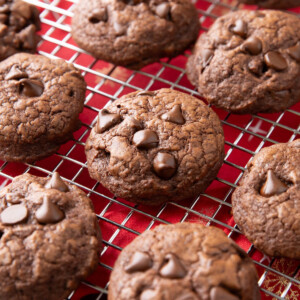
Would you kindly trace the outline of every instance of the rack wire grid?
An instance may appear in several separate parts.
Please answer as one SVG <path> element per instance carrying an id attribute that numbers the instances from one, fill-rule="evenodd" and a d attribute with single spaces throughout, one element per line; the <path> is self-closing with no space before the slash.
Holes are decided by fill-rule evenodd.
<path id="1" fill-rule="evenodd" d="M 202 97 L 187 79 L 185 72 L 185 64 L 190 51 L 173 59 L 165 59 L 145 67 L 138 72 L 97 60 L 76 45 L 72 39 L 70 29 L 73 7 L 76 1 L 66 0 L 24 0 L 37 6 L 41 12 L 42 28 L 40 32 L 42 38 L 37 53 L 52 58 L 62 58 L 74 64 L 82 73 L 88 85 L 84 109 L 81 115 L 82 127 L 74 135 L 74 139 L 61 147 L 58 153 L 33 164 L 20 164 L 9 162 L 2 162 L 0 166 L 0 183 L 2 187 L 10 183 L 15 176 L 28 172 L 40 176 L 49 176 L 57 170 L 65 180 L 76 185 L 85 191 L 92 200 L 102 229 L 104 246 L 97 269 L 92 275 L 80 284 L 79 288 L 71 293 L 68 299 L 93 300 L 107 299 L 107 290 L 110 274 L 114 263 L 121 250 L 139 234 L 158 225 L 187 221 L 201 223 L 207 226 L 216 226 L 222 229 L 247 252 L 254 262 L 257 268 L 262 299 L 300 299 L 300 266 L 299 261 L 281 258 L 269 258 L 254 248 L 252 244 L 243 236 L 233 220 L 231 212 L 231 195 L 246 168 L 246 165 L 261 148 L 277 143 L 295 140 L 300 134 L 300 102 L 282 113 L 250 115 L 235 115 L 213 107 L 221 120 L 224 130 L 226 155 L 218 176 L 202 195 L 196 198 L 176 203 L 171 202 L 158 207 L 150 207 L 134 204 L 116 197 L 98 183 L 89 177 L 84 150 L 85 141 L 96 121 L 99 110 L 107 104 L 125 94 L 138 90 L 154 90 L 165 87 L 176 89 L 200 98 Z M 201 24 L 201 32 L 207 31 L 209 27 L 217 17 L 227 12 L 241 8 L 236 0 L 200 0 L 195 3 L 198 10 Z M 299 9 L 291 12 L 300 13 Z"/>

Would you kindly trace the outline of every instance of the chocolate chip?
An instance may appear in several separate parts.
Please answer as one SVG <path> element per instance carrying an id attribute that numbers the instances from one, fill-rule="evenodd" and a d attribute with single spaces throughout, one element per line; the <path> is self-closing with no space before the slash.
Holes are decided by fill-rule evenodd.
<path id="1" fill-rule="evenodd" d="M 153 91 L 141 91 L 139 92 L 135 95 L 140 96 L 145 96 L 143 95 L 147 96 L 145 95 L 150 96 L 156 95 L 155 94 L 155 92 Z"/>
<path id="2" fill-rule="evenodd" d="M 170 111 L 166 113 L 161 116 L 161 119 L 166 121 L 181 125 L 185 123 L 185 119 L 183 117 L 180 105 L 175 105 Z"/>
<path id="3" fill-rule="evenodd" d="M 133 144 L 137 146 L 139 148 L 146 149 L 150 149 L 156 147 L 157 147 L 159 141 L 158 138 L 157 134 L 153 131 L 148 129 L 144 129 L 146 130 L 141 130 L 136 132 L 133 137 Z"/>
<path id="4" fill-rule="evenodd" d="M 147 270 L 152 267 L 153 262 L 151 258 L 148 253 L 138 251 L 136 252 L 135 252 L 131 259 L 130 264 L 125 267 L 125 271 L 128 273 L 138 272 Z"/>
<path id="5" fill-rule="evenodd" d="M 235 24 L 233 24 L 229 26 L 229 30 L 235 34 L 236 34 L 244 38 L 247 36 L 247 23 L 245 23 L 242 19 L 241 21 L 240 19 L 236 21 Z"/>
<path id="6" fill-rule="evenodd" d="M 156 5 L 155 11 L 156 15 L 162 18 L 164 18 L 169 15 L 168 14 L 170 10 L 170 5 L 167 3 L 162 3 L 157 6 Z"/>
<path id="7" fill-rule="evenodd" d="M 0 214 L 1 222 L 5 225 L 12 225 L 20 223 L 26 220 L 28 216 L 28 211 L 27 207 L 21 204 L 16 204 L 18 205 L 13 205 L 8 207 L 2 211 L 1 216 Z"/>
<path id="8" fill-rule="evenodd" d="M 264 55 L 264 60 L 268 67 L 272 68 L 276 70 L 281 71 L 287 68 L 287 63 L 285 59 L 279 52 L 271 51 Z"/>
<path id="9" fill-rule="evenodd" d="M 106 109 L 102 109 L 99 113 L 97 122 L 96 127 L 96 132 L 98 133 L 102 133 L 115 125 L 121 121 L 121 118 L 119 114 L 111 113 L 109 113 Z"/>
<path id="10" fill-rule="evenodd" d="M 241 50 L 249 53 L 253 55 L 257 55 L 257 54 L 261 53 L 262 49 L 262 45 L 261 40 L 255 37 L 249 37 L 251 38 L 247 39 L 241 47 Z"/>
<path id="11" fill-rule="evenodd" d="M 64 218 L 64 214 L 59 208 L 56 204 L 52 203 L 50 199 L 46 196 L 45 196 L 42 204 L 37 211 L 36 210 L 35 216 L 38 222 L 42 224 L 47 224 L 56 223 L 60 221 Z"/>
<path id="12" fill-rule="evenodd" d="M 155 157 L 153 163 L 154 170 L 157 175 L 163 179 L 168 179 L 172 177 L 175 173 L 177 168 L 176 164 L 176 160 L 172 154 L 159 152 Z"/>
<path id="13" fill-rule="evenodd" d="M 287 53 L 294 59 L 298 62 L 300 62 L 300 43 L 299 41 L 296 45 L 287 49 Z"/>
<path id="14" fill-rule="evenodd" d="M 162 267 L 159 272 L 159 274 L 163 277 L 169 278 L 172 279 L 181 278 L 185 277 L 186 273 L 187 273 L 185 269 L 179 259 L 173 254 L 167 254 L 165 258 L 165 261 Z"/>
<path id="15" fill-rule="evenodd" d="M 92 16 L 89 17 L 89 22 L 96 24 L 100 22 L 107 22 L 108 18 L 107 12 L 105 8 L 99 8 L 101 9 L 94 10 Z"/>
<path id="16" fill-rule="evenodd" d="M 200 54 L 200 55 L 202 59 L 202 67 L 204 68 L 209 64 L 212 59 L 214 55 L 214 51 L 210 49 L 203 49 Z"/>
<path id="17" fill-rule="evenodd" d="M 21 81 L 20 79 L 19 91 L 20 95 L 28 97 L 38 97 L 43 94 L 44 88 L 43 84 L 41 81 L 32 79 L 22 79 Z"/>
<path id="18" fill-rule="evenodd" d="M 119 36 L 125 34 L 127 30 L 126 26 L 123 25 L 118 23 L 119 22 L 114 22 L 113 25 L 113 27 L 117 36 Z"/>
<path id="19" fill-rule="evenodd" d="M 24 78 L 28 78 L 28 74 L 25 72 L 20 70 L 18 66 L 17 65 L 13 65 L 8 73 L 5 77 L 5 80 L 20 79 Z"/>
<path id="20" fill-rule="evenodd" d="M 279 180 L 276 176 L 272 170 L 268 170 L 267 174 L 267 178 L 266 181 L 263 185 L 260 190 L 260 194 L 265 197 L 269 197 L 274 195 L 278 195 L 284 192 L 288 189 L 288 186 L 284 183 Z"/>
<path id="21" fill-rule="evenodd" d="M 149 289 L 145 290 L 141 293 L 139 300 L 148 300 L 159 299 L 159 297 L 157 291 Z"/>
<path id="22" fill-rule="evenodd" d="M 70 189 L 68 187 L 61 178 L 58 172 L 54 172 L 50 180 L 45 184 L 45 188 L 50 189 L 56 189 L 62 192 L 66 192 Z"/>
<path id="23" fill-rule="evenodd" d="M 226 300 L 239 300 L 240 298 L 232 294 L 228 291 L 221 287 L 213 287 L 210 292 L 210 299 L 213 300 L 221 300 L 219 299 Z"/>

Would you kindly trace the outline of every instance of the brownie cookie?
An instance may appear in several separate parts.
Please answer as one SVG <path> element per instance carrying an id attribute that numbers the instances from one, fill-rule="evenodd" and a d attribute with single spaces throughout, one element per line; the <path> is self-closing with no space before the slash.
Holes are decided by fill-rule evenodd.
<path id="1" fill-rule="evenodd" d="M 149 91 L 135 92 L 121 97 L 99 113 L 98 120 L 89 137 L 86 144 L 86 151 L 88 167 L 91 177 L 99 181 L 112 192 L 118 196 L 137 203 L 151 204 L 155 205 L 169 201 L 176 201 L 195 196 L 204 191 L 215 177 L 223 161 L 224 155 L 224 139 L 222 127 L 216 114 L 201 101 L 187 94 L 168 89 L 163 89 L 156 91 Z"/>
<path id="2" fill-rule="evenodd" d="M 37 8 L 20 0 L 0 0 L 0 61 L 18 52 L 26 52 L 35 53 L 37 45 L 40 39 L 36 33 L 40 28 L 39 12 Z"/>
<path id="3" fill-rule="evenodd" d="M 195 300 L 201 299 L 206 300 L 248 300 L 261 299 L 257 283 L 258 278 L 254 264 L 244 251 L 225 235 L 223 231 L 214 227 L 205 227 L 199 224 L 187 223 L 180 223 L 171 225 L 160 225 L 153 230 L 145 232 L 123 249 L 116 262 L 110 280 L 108 300 Z"/>
<path id="4" fill-rule="evenodd" d="M 101 249 L 101 234 L 96 216 L 93 211 L 91 200 L 80 189 L 61 180 L 57 172 L 49 179 L 25 174 L 15 178 L 10 185 L 1 190 L 0 195 L 0 298 L 7 300 L 39 300 L 43 299 L 52 300 L 58 300 L 65 299 L 81 280 L 90 274 L 98 264 L 98 254 Z"/>
<path id="5" fill-rule="evenodd" d="M 238 0 L 242 3 L 254 5 L 257 5 L 266 8 L 275 8 L 282 9 L 295 7 L 300 6 L 300 1 L 298 0 Z"/>
<path id="6" fill-rule="evenodd" d="M 189 0 L 113 0 L 109 1 L 99 0 L 90 0 L 88 6 L 85 0 L 81 0 L 76 6 L 72 23 L 72 36 L 79 46 L 90 53 L 97 58 L 133 69 L 138 69 L 163 57 L 173 57 L 184 51 L 187 48 L 196 40 L 199 29 L 198 13 Z"/>
<path id="7" fill-rule="evenodd" d="M 67 63 L 62 60 L 52 60 L 41 56 L 22 53 L 10 57 L 0 63 L 0 78 L 1 82 L 0 91 L 0 128 L 1 132 L 0 139 L 0 158 L 4 160 L 13 161 L 31 162 L 52 154 L 57 151 L 61 144 L 72 138 L 72 133 L 79 128 L 80 123 L 77 117 L 83 108 L 86 84 L 79 71 L 75 69 L 72 65 Z"/>
<path id="8" fill-rule="evenodd" d="M 300 259 L 300 172 L 299 168 L 300 162 L 300 139 L 286 144 L 278 144 L 262 149 L 249 164 L 239 186 L 232 195 L 233 212 L 235 220 L 241 230 L 252 243 L 260 250 L 270 256 L 282 256 L 291 258 Z"/>
<path id="9" fill-rule="evenodd" d="M 207 33 L 201 35 L 187 64 L 187 73 L 190 80 L 197 87 L 199 91 L 210 103 L 235 113 L 279 112 L 299 101 L 300 93 L 300 21 L 298 17 L 281 11 L 250 11 L 244 10 L 230 13 L 217 19 Z"/>

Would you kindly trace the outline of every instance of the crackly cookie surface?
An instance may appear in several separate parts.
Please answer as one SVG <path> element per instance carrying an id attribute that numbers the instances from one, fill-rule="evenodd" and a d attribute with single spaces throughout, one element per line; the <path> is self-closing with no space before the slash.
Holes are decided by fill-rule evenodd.
<path id="1" fill-rule="evenodd" d="M 42 299 L 55 300 L 65 299 L 78 284 L 80 280 L 89 275 L 97 267 L 98 253 L 101 249 L 101 234 L 91 201 L 80 189 L 61 180 L 57 172 L 49 179 L 25 174 L 15 178 L 10 185 L 1 190 L 0 195 L 0 298 L 8 300 L 38 300 Z"/>
<path id="2" fill-rule="evenodd" d="M 189 0 L 113 0 L 109 1 L 103 0 L 91 0 L 87 6 L 86 1 L 82 0 L 76 6 L 72 23 L 72 35 L 77 44 L 97 58 L 134 69 L 140 68 L 163 57 L 172 57 L 177 55 L 183 51 L 193 43 L 197 38 L 199 27 L 198 15 L 196 10 Z"/>
<path id="3" fill-rule="evenodd" d="M 254 5 L 258 5 L 265 8 L 275 8 L 282 9 L 295 7 L 300 6 L 300 1 L 298 0 L 238 0 L 242 3 Z"/>
<path id="4" fill-rule="evenodd" d="M 257 284 L 258 277 L 253 263 L 246 253 L 241 249 L 219 229 L 212 227 L 205 227 L 199 224 L 185 223 L 180 223 L 173 225 L 161 225 L 150 231 L 145 232 L 123 249 L 116 262 L 110 280 L 108 300 L 125 300 L 130 299 L 135 300 L 196 300 L 200 299 L 211 300 L 218 300 L 222 299 L 231 300 L 249 300 L 260 299 L 259 290 Z"/>
<path id="5" fill-rule="evenodd" d="M 92 130 L 86 144 L 86 151 L 88 166 L 91 177 L 98 180 L 106 187 L 118 196 L 138 203 L 157 204 L 168 201 L 176 201 L 197 195 L 205 190 L 205 189 L 215 177 L 223 161 L 224 153 L 224 139 L 222 127 L 216 114 L 201 101 L 189 95 L 169 89 L 163 89 L 156 91 L 146 91 L 131 93 L 120 98 L 99 113 L 97 124 Z"/>
<path id="6" fill-rule="evenodd" d="M 300 173 L 299 169 L 300 161 L 300 140 L 285 144 L 278 144 L 262 149 L 249 164 L 239 186 L 232 195 L 233 212 L 235 220 L 241 230 L 254 245 L 263 252 L 271 256 L 282 256 L 292 258 L 300 259 Z"/>
<path id="7" fill-rule="evenodd" d="M 20 0 L 0 0 L 0 61 L 18 52 L 25 52 L 34 53 L 36 50 L 37 44 L 40 39 L 36 33 L 40 28 L 39 12 L 37 8 Z"/>
<path id="8" fill-rule="evenodd" d="M 298 17 L 284 12 L 268 10 L 264 11 L 250 11 L 244 10 L 227 14 L 217 19 L 207 33 L 201 35 L 187 64 L 187 73 L 190 80 L 198 89 L 201 94 L 211 103 L 234 113 L 245 113 L 274 112 L 281 111 L 299 101 L 300 93 L 300 21 Z"/>
<path id="9" fill-rule="evenodd" d="M 0 63 L 0 78 L 1 82 L 0 91 L 1 96 L 0 101 L 0 158 L 4 160 L 15 161 L 31 162 L 52 154 L 57 151 L 60 145 L 72 137 L 72 133 L 77 130 L 80 124 L 78 118 L 79 113 L 82 112 L 86 85 L 84 80 L 79 71 L 69 64 L 61 60 L 51 60 L 43 56 L 20 53 L 12 56 Z"/>

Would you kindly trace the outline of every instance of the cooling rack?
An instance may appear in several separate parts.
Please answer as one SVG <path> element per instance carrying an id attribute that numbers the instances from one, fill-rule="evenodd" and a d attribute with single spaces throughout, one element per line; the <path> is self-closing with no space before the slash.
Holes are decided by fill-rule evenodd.
<path id="1" fill-rule="evenodd" d="M 35 5 L 41 10 L 42 27 L 40 34 L 42 38 L 38 50 L 39 54 L 52 58 L 61 58 L 74 64 L 82 73 L 88 85 L 84 109 L 81 115 L 82 127 L 74 135 L 74 139 L 63 145 L 55 155 L 32 164 L 23 164 L 0 162 L 0 183 L 2 187 L 10 183 L 15 176 L 28 172 L 40 176 L 49 176 L 57 170 L 64 179 L 83 189 L 93 201 L 103 234 L 104 244 L 97 270 L 80 285 L 78 289 L 70 294 L 68 300 L 100 300 L 107 299 L 107 289 L 109 282 L 109 276 L 118 255 L 122 249 L 139 234 L 158 225 L 185 221 L 202 223 L 207 226 L 216 226 L 222 229 L 248 253 L 255 263 L 259 276 L 259 283 L 262 299 L 300 299 L 300 261 L 285 259 L 276 259 L 265 256 L 255 248 L 241 233 L 233 220 L 231 212 L 231 195 L 245 169 L 246 165 L 261 148 L 277 143 L 291 141 L 300 137 L 300 103 L 281 113 L 237 116 L 212 107 L 221 119 L 225 136 L 225 148 L 226 154 L 223 165 L 217 177 L 204 193 L 196 198 L 177 203 L 170 202 L 159 207 L 151 207 L 136 205 L 116 197 L 98 183 L 89 177 L 84 152 L 85 142 L 101 108 L 123 95 L 138 90 L 153 90 L 165 87 L 176 89 L 200 98 L 201 96 L 188 81 L 184 69 L 189 52 L 170 60 L 166 59 L 146 67 L 139 71 L 133 71 L 95 59 L 77 46 L 71 38 L 70 26 L 75 0 L 24 0 Z M 235 0 L 200 0 L 194 2 L 198 10 L 201 23 L 201 32 L 206 31 L 217 17 L 227 12 L 241 8 Z M 300 14 L 300 9 L 291 12 Z M 252 6 L 247 8 L 256 9 Z"/>

